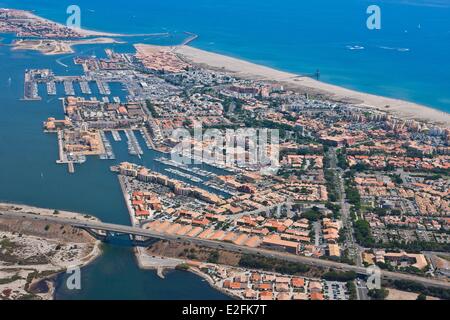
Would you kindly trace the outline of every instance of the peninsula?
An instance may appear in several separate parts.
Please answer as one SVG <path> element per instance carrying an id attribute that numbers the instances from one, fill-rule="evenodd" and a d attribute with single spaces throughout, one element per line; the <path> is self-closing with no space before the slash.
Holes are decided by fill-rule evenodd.
<path id="1" fill-rule="evenodd" d="M 22 300 L 27 299 L 48 300 L 54 298 L 54 281 L 57 274 L 65 272 L 67 268 L 82 267 L 93 261 L 101 254 L 100 243 L 84 231 L 67 226 L 61 226 L 56 223 L 39 221 L 25 222 L 18 219 L 0 217 L 0 300 Z M 96 221 L 94 217 L 71 212 L 39 208 L 24 205 L 5 203 L 0 203 L 0 213 L 14 212 L 16 214 L 24 213 L 42 216 L 55 216 L 88 221 Z"/>

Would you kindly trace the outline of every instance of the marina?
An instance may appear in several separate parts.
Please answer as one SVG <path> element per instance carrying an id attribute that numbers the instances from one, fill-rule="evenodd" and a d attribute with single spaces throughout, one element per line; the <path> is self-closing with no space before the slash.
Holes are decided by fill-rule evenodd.
<path id="1" fill-rule="evenodd" d="M 197 167 L 190 167 L 186 165 L 173 160 L 168 159 L 163 157 L 154 160 L 161 163 L 162 163 L 166 165 L 178 168 L 188 172 L 190 172 L 203 177 L 211 177 L 215 175 L 214 173 L 203 170 Z"/>
<path id="2" fill-rule="evenodd" d="M 139 144 L 135 135 L 133 131 L 131 130 L 125 130 L 125 133 L 127 137 L 128 150 L 130 155 L 140 156 L 143 155 L 143 151 Z"/>
<path id="3" fill-rule="evenodd" d="M 166 168 L 168 169 L 163 169 L 166 171 L 171 173 L 182 177 L 196 183 L 202 183 L 203 181 L 203 180 L 199 178 L 192 175 L 188 174 L 176 169 L 170 168 Z"/>
<path id="4" fill-rule="evenodd" d="M 152 139 L 151 139 L 149 134 L 146 128 L 144 128 L 140 130 L 140 132 L 146 144 L 147 148 L 151 150 L 155 148 L 154 147 Z"/>
<path id="5" fill-rule="evenodd" d="M 111 133 L 114 140 L 114 141 L 118 142 L 122 141 L 119 131 L 115 130 L 112 130 Z"/>
<path id="6" fill-rule="evenodd" d="M 96 83 L 99 91 L 101 95 L 110 95 L 111 93 L 109 86 L 107 83 L 99 80 L 97 80 Z"/>
<path id="7" fill-rule="evenodd" d="M 73 86 L 73 82 L 68 80 L 67 80 L 65 81 L 64 82 L 64 86 L 65 94 L 68 96 L 73 96 L 75 95 L 75 91 Z"/>
<path id="8" fill-rule="evenodd" d="M 80 84 L 81 92 L 86 95 L 91 95 L 92 93 L 91 89 L 90 88 L 89 83 L 86 81 L 80 81 L 79 84 Z"/>
<path id="9" fill-rule="evenodd" d="M 27 100 L 41 100 L 41 98 L 38 93 L 38 86 L 36 82 L 30 81 L 25 81 L 24 86 L 24 99 Z"/>
<path id="10" fill-rule="evenodd" d="M 47 94 L 50 95 L 55 95 L 57 94 L 56 85 L 54 81 L 49 81 L 49 83 L 48 81 L 46 85 L 47 87 Z"/>
<path id="11" fill-rule="evenodd" d="M 208 186 L 208 187 L 217 191 L 219 191 L 228 194 L 232 196 L 236 195 L 237 193 L 227 188 L 223 187 L 217 185 L 212 182 L 209 181 L 204 184 Z"/>
<path id="12" fill-rule="evenodd" d="M 106 136 L 105 132 L 104 131 L 100 131 L 101 138 L 105 148 L 105 154 L 100 155 L 99 158 L 103 160 L 115 160 L 116 158 L 114 153 L 110 142 Z"/>

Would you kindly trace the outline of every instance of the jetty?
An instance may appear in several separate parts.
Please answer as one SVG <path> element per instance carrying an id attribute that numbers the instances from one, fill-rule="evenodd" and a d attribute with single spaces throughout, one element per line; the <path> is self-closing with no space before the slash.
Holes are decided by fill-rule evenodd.
<path id="1" fill-rule="evenodd" d="M 140 157 L 143 153 L 142 149 L 139 144 L 137 139 L 133 131 L 131 130 L 125 130 L 125 133 L 127 137 L 128 150 L 130 155 L 135 155 Z"/>

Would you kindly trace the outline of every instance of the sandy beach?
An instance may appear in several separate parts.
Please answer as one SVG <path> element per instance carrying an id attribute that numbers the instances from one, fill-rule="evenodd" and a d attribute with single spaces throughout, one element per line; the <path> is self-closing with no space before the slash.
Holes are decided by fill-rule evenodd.
<path id="1" fill-rule="evenodd" d="M 97 31 L 81 28 L 71 28 L 76 32 L 82 37 L 95 37 L 93 36 L 102 37 L 124 37 L 147 36 L 165 36 L 169 33 L 156 33 L 134 34 L 124 34 L 107 32 Z M 30 11 L 25 10 L 4 8 L 0 8 L 0 10 L 9 10 L 19 12 L 24 18 L 32 20 L 38 20 L 46 23 L 55 25 L 61 28 L 67 28 L 67 26 L 61 23 L 56 22 L 42 17 L 37 15 Z"/>
<path id="2" fill-rule="evenodd" d="M 73 47 L 77 45 L 96 44 L 110 44 L 125 43 L 112 38 L 102 37 L 97 38 L 93 38 L 76 40 L 27 40 L 20 39 L 16 41 L 12 44 L 12 50 L 33 50 L 38 51 L 45 55 L 61 55 L 66 54 L 75 53 Z"/>
<path id="3" fill-rule="evenodd" d="M 418 104 L 397 99 L 390 98 L 359 92 L 334 85 L 318 81 L 308 77 L 300 77 L 295 74 L 281 71 L 234 58 L 198 49 L 188 46 L 177 46 L 172 49 L 184 59 L 191 63 L 232 73 L 237 77 L 249 79 L 282 82 L 286 88 L 297 90 L 336 101 L 348 102 L 362 107 L 373 108 L 389 113 L 399 118 L 407 120 L 411 119 L 428 122 L 439 125 L 443 127 L 450 128 L 450 114 L 425 106 Z M 139 45 L 141 48 L 146 45 Z"/>
<path id="4" fill-rule="evenodd" d="M 126 35 L 111 33 L 96 31 L 86 29 L 78 28 L 74 28 L 73 30 L 77 32 L 81 35 L 85 37 L 94 36 L 106 36 L 113 37 L 126 36 Z M 65 28 L 66 26 L 60 23 L 55 22 L 41 17 L 37 15 L 36 15 L 30 11 L 21 10 L 25 16 L 31 19 L 35 19 L 47 22 L 48 23 L 52 23 L 61 27 Z"/>

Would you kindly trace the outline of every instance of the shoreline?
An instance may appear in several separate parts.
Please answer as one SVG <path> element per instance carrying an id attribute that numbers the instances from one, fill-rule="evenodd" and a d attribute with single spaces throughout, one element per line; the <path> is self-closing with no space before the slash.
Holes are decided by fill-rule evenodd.
<path id="1" fill-rule="evenodd" d="M 39 20 L 46 23 L 53 24 L 61 28 L 68 28 L 78 33 L 82 38 L 93 37 L 131 37 L 154 36 L 160 36 L 169 35 L 169 33 L 155 33 L 133 34 L 126 34 L 107 32 L 97 31 L 89 29 L 81 28 L 71 28 L 63 24 L 43 17 L 38 15 L 33 11 L 23 9 L 13 8 L 0 8 L 0 10 L 14 10 L 22 12 L 25 18 Z"/>
<path id="2" fill-rule="evenodd" d="M 74 47 L 80 45 L 87 45 L 110 44 L 122 44 L 126 42 L 116 40 L 112 38 L 102 37 L 85 39 L 75 40 L 20 40 L 22 39 L 17 40 L 11 44 L 13 51 L 37 51 L 46 56 L 53 56 L 60 55 L 73 54 L 76 52 Z"/>
<path id="3" fill-rule="evenodd" d="M 176 53 L 191 63 L 230 73 L 237 77 L 245 79 L 269 81 L 281 83 L 287 88 L 295 91 L 299 91 L 322 98 L 338 102 L 350 103 L 358 107 L 379 110 L 404 120 L 422 121 L 450 129 L 450 113 L 428 106 L 417 103 L 354 90 L 317 80 L 290 72 L 278 70 L 267 66 L 257 64 L 240 59 L 188 46 L 188 42 L 181 45 L 169 46 L 160 46 L 135 43 L 134 46 L 146 46 L 156 48 L 171 48 Z M 80 28 L 81 29 L 72 29 L 77 32 L 83 37 L 122 37 L 145 36 L 157 36 L 168 35 L 168 33 L 126 34 L 103 32 Z M 63 27 L 67 26 L 39 16 L 32 11 L 19 9 L 7 9 L 11 10 L 21 10 L 25 16 L 31 19 L 37 19 Z"/>
<path id="4" fill-rule="evenodd" d="M 211 277 L 197 268 L 198 267 L 191 267 L 186 271 L 192 273 L 198 276 L 206 281 L 210 287 L 231 298 L 237 300 L 242 300 L 240 297 L 225 289 L 216 285 Z"/>
<path id="5" fill-rule="evenodd" d="M 113 33 L 103 32 L 80 28 L 73 28 L 71 29 L 77 32 L 81 35 L 85 37 L 94 36 L 104 36 L 115 37 L 128 36 L 126 35 Z M 37 19 L 45 22 L 54 24 L 60 27 L 67 28 L 67 26 L 61 23 L 56 22 L 42 17 L 29 10 L 15 9 L 16 10 L 21 10 L 27 18 L 33 19 Z"/>
<path id="6" fill-rule="evenodd" d="M 143 44 L 135 44 L 134 47 L 172 48 L 173 52 L 177 54 L 183 59 L 192 64 L 201 66 L 215 70 L 229 73 L 239 78 L 254 80 L 258 80 L 281 83 L 288 89 L 299 91 L 334 101 L 339 102 L 346 102 L 362 108 L 372 109 L 387 113 L 404 120 L 412 120 L 428 122 L 446 128 L 450 128 L 450 114 L 444 111 L 416 103 L 357 91 L 338 86 L 288 72 L 277 70 L 272 68 L 220 54 L 207 51 L 189 46 L 178 46 L 166 47 Z"/>

